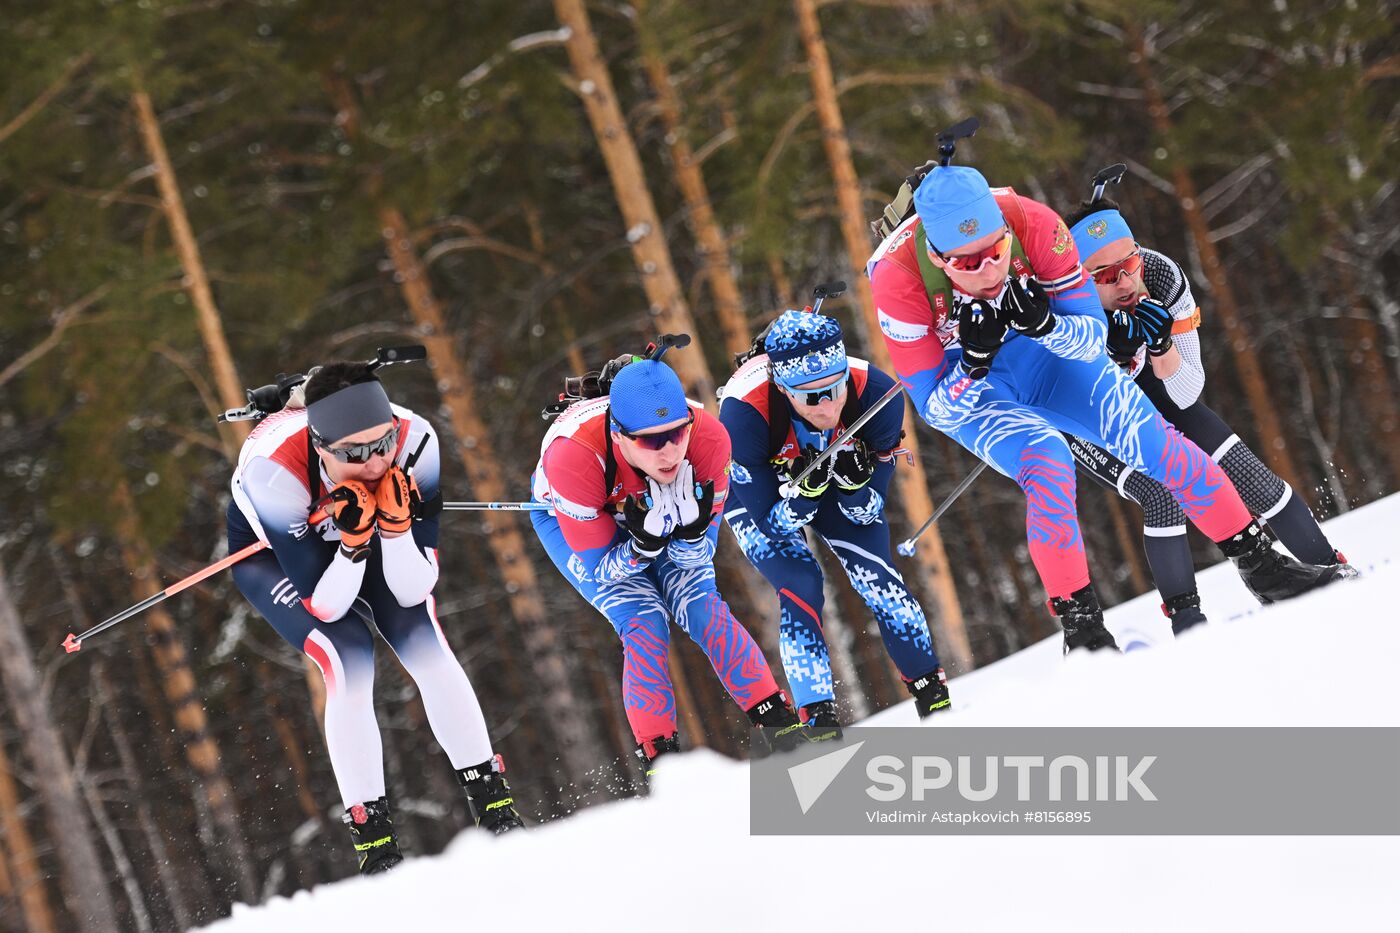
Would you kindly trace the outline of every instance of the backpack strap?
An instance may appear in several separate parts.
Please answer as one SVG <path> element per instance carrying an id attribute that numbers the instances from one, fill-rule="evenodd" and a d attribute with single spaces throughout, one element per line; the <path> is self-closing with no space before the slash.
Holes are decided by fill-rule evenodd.
<path id="1" fill-rule="evenodd" d="M 791 411 L 786 398 L 774 381 L 770 378 L 768 384 L 768 424 L 769 434 L 768 450 L 770 459 L 776 460 L 786 442 L 791 425 Z"/>

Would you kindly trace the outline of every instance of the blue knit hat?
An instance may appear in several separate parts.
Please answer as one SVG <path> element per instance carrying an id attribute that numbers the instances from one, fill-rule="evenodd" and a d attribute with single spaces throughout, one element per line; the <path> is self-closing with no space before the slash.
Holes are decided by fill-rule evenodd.
<path id="1" fill-rule="evenodd" d="M 835 319 L 816 313 L 787 310 L 775 321 L 765 337 L 764 346 L 770 362 L 773 378 L 779 385 L 790 389 L 847 371 L 848 365 L 841 327 Z"/>
<path id="2" fill-rule="evenodd" d="M 673 370 L 663 362 L 643 359 L 624 366 L 613 379 L 609 391 L 611 422 L 612 429 L 633 434 L 687 417 L 689 406 L 680 380 Z"/>
<path id="3" fill-rule="evenodd" d="M 928 240 L 940 253 L 946 253 L 985 237 L 1004 225 L 1005 221 L 986 180 L 977 170 L 964 166 L 937 166 L 926 176 L 914 193 L 914 204 Z"/>
<path id="4" fill-rule="evenodd" d="M 1121 238 L 1136 239 L 1119 210 L 1103 209 L 1085 216 L 1070 229 L 1081 261 L 1085 260 L 1105 245 Z"/>

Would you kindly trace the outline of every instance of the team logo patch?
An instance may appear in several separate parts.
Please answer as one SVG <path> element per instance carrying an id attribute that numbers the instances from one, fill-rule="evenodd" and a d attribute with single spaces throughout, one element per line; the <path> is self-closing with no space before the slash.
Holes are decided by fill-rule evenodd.
<path id="1" fill-rule="evenodd" d="M 1099 240 L 1105 236 L 1108 228 L 1107 222 L 1102 219 L 1093 222 L 1085 228 L 1086 235 Z"/>
<path id="2" fill-rule="evenodd" d="M 669 409 L 668 407 L 660 407 L 655 410 L 656 415 L 659 417 L 664 417 L 668 415 Z"/>
<path id="3" fill-rule="evenodd" d="M 730 477 L 735 484 L 746 484 L 751 482 L 752 478 L 750 472 L 743 466 L 737 463 L 732 463 L 728 469 Z"/>
<path id="4" fill-rule="evenodd" d="M 960 233 L 969 238 L 975 237 L 980 228 L 980 224 L 977 218 L 969 218 L 960 223 L 958 229 Z"/>
<path id="5" fill-rule="evenodd" d="M 1059 255 L 1064 255 L 1072 245 L 1073 241 L 1070 233 L 1062 219 L 1057 224 L 1054 241 L 1051 249 L 1054 254 Z"/>

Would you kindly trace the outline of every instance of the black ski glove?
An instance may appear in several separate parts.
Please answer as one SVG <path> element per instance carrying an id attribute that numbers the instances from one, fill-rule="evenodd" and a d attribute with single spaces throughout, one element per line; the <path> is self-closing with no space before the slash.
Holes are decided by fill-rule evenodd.
<path id="1" fill-rule="evenodd" d="M 1129 366 L 1135 358 L 1138 351 L 1145 343 L 1146 336 L 1139 322 L 1128 310 L 1118 310 L 1111 313 L 1108 319 L 1107 350 L 1112 360 L 1120 366 Z"/>
<path id="2" fill-rule="evenodd" d="M 839 490 L 847 494 L 854 493 L 868 484 L 873 476 L 876 459 L 869 447 L 862 439 L 856 438 L 850 447 L 840 450 L 833 458 L 833 479 Z"/>
<path id="3" fill-rule="evenodd" d="M 833 457 L 828 457 L 818 466 L 796 487 L 796 491 L 803 497 L 811 499 L 818 499 L 825 493 L 833 478 Z M 807 445 L 799 456 L 791 461 L 789 467 L 789 481 L 798 476 L 822 453 L 812 445 Z"/>
<path id="4" fill-rule="evenodd" d="M 959 337 L 963 352 L 960 366 L 964 373 L 975 380 L 985 378 L 1006 336 L 1008 325 L 1000 310 L 984 300 L 976 299 L 960 306 Z"/>
<path id="5" fill-rule="evenodd" d="M 1172 348 L 1172 333 L 1173 320 L 1169 311 L 1159 302 L 1149 299 L 1144 299 L 1138 303 L 1134 310 L 1133 314 L 1142 330 L 1148 353 L 1153 356 L 1161 356 Z"/>
<path id="6" fill-rule="evenodd" d="M 1056 320 L 1050 309 L 1049 298 L 1043 287 L 1032 278 L 1028 278 L 1023 285 L 1019 276 L 1011 276 L 1001 303 L 1010 327 L 1019 333 L 1031 337 L 1045 336 L 1055 326 Z"/>

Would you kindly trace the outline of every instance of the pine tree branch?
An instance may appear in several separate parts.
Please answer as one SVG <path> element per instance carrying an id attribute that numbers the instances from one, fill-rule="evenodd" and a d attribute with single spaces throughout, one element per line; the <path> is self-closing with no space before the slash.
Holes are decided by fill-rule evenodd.
<path id="1" fill-rule="evenodd" d="M 61 342 L 63 334 L 78 318 L 82 313 L 105 296 L 113 287 L 111 282 L 99 287 L 74 303 L 56 313 L 54 317 L 54 327 L 50 334 L 43 340 L 0 371 L 0 386 L 4 385 L 18 374 L 51 351 Z"/>
<path id="2" fill-rule="evenodd" d="M 0 144 L 24 126 L 66 88 L 78 72 L 92 60 L 93 53 L 88 51 L 71 61 L 58 78 L 18 114 L 0 129 Z"/>

